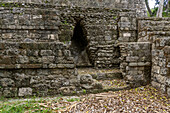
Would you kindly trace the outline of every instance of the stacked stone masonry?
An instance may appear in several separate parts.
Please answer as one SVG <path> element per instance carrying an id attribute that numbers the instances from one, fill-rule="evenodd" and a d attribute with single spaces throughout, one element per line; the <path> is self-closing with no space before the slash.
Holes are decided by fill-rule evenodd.
<path id="1" fill-rule="evenodd" d="M 152 80 L 151 84 L 155 87 L 159 89 L 162 89 L 160 90 L 164 93 L 168 93 L 166 94 L 170 95 L 170 37 L 166 37 L 168 38 L 159 38 L 155 39 L 153 44 L 152 47 L 152 71 L 151 76 Z"/>
<path id="2" fill-rule="evenodd" d="M 151 84 L 170 96 L 169 74 L 170 75 L 169 61 L 170 49 L 169 51 L 170 23 L 170 18 L 145 18 L 146 14 L 146 9 L 144 4 L 144 0 L 0 0 L 0 96 L 13 97 L 17 96 L 48 95 L 55 95 L 59 93 L 66 94 L 74 94 L 82 91 L 83 89 L 88 90 L 102 89 L 101 85 L 93 79 L 91 75 L 78 75 L 76 69 L 77 66 L 92 66 L 98 68 L 105 68 L 120 67 L 124 79 L 133 87 L 141 85 Z M 76 43 L 80 41 L 80 44 Z"/>
<path id="3" fill-rule="evenodd" d="M 111 67 L 119 64 L 118 57 L 119 59 L 119 48 L 117 45 L 117 41 L 119 33 L 118 30 L 118 21 L 121 15 L 125 17 L 125 16 L 129 16 L 126 18 L 132 18 L 128 15 L 122 15 L 131 12 L 131 17 L 132 15 L 135 20 L 136 14 L 134 11 L 113 9 L 97 8 L 68 7 L 64 6 L 49 6 L 36 4 L 33 6 L 30 4 L 26 4 L 26 6 L 12 7 L 13 8 L 7 7 L 1 7 L 0 12 L 0 30 L 1 34 L 0 35 L 0 39 L 3 43 L 4 41 L 15 42 L 48 42 L 59 41 L 64 43 L 70 46 L 71 41 L 74 33 L 74 29 L 76 25 L 80 22 L 83 29 L 85 35 L 85 39 L 86 39 L 88 43 L 86 49 L 91 64 L 101 68 L 104 67 Z M 135 35 L 136 27 L 132 26 L 130 22 L 135 21 L 131 19 L 127 22 L 131 25 L 130 33 L 133 37 L 132 41 L 134 41 Z M 125 23 L 122 18 L 121 22 L 119 22 L 122 28 Z"/>
<path id="4" fill-rule="evenodd" d="M 5 97 L 22 96 L 27 96 L 34 95 L 38 93 L 38 95 L 50 95 L 50 93 L 57 93 L 61 89 L 66 86 L 74 88 L 73 91 L 76 89 L 74 84 L 78 83 L 78 81 L 76 81 L 75 71 L 74 66 L 75 66 L 69 50 L 61 43 L 23 43 L 11 42 L 8 42 L 4 43 L 0 43 L 0 49 L 1 53 L 0 56 L 1 60 L 0 61 L 0 79 L 1 93 L 0 95 L 4 95 Z"/>
<path id="5" fill-rule="evenodd" d="M 7 42 L 5 43 L 0 43 L 0 87 L 0 96 L 10 97 L 19 96 L 28 96 L 37 95 L 42 96 L 59 94 L 74 94 L 83 89 L 90 90 L 88 89 L 103 88 L 95 82 L 94 82 L 92 78 L 87 78 L 90 76 L 84 75 L 78 76 L 76 71 L 74 62 L 73 61 L 73 56 L 72 58 L 70 52 L 64 44 L 60 42 L 56 43 L 48 42 L 47 43 L 43 42 L 32 43 L 12 42 Z M 88 86 L 90 87 L 86 87 L 86 83 Z"/>
<path id="6" fill-rule="evenodd" d="M 51 69 L 60 68 L 74 68 L 75 66 L 73 61 L 73 57 L 71 57 L 71 53 L 70 52 L 64 44 L 60 42 L 53 43 L 51 42 L 45 43 L 47 42 L 28 43 L 11 42 L 8 42 L 4 43 L 0 43 L 0 52 L 1 50 L 0 57 L 0 69 L 21 69 L 40 68 L 47 68 Z"/>
<path id="7" fill-rule="evenodd" d="M 120 44 L 121 52 L 121 58 L 120 56 L 121 61 L 120 68 L 124 77 L 124 78 L 127 82 L 129 84 L 133 87 L 139 86 L 142 85 L 146 85 L 150 83 L 151 65 L 151 43 L 147 42 L 131 42 L 127 43 L 124 43 Z"/>
<path id="8" fill-rule="evenodd" d="M 139 19 L 138 20 L 138 41 L 141 42 L 154 42 L 155 39 L 160 38 L 166 38 L 170 36 L 170 23 L 169 18 L 141 18 Z"/>
<path id="9" fill-rule="evenodd" d="M 152 71 L 151 76 L 152 82 L 151 82 L 153 86 L 159 89 L 164 93 L 167 93 L 170 97 L 170 85 L 169 83 L 170 79 L 170 75 L 169 71 L 170 69 L 169 65 L 170 61 L 169 62 L 170 48 L 169 50 L 170 42 L 169 44 L 170 38 L 170 23 L 169 18 L 140 18 L 138 21 L 138 41 L 143 42 L 148 42 L 152 43 Z"/>
<path id="10" fill-rule="evenodd" d="M 120 43 L 121 53 L 121 63 L 120 68 L 124 77 L 127 81 L 133 88 L 136 84 L 137 86 L 141 85 L 145 85 L 151 82 L 151 84 L 155 87 L 159 89 L 164 93 L 167 93 L 169 97 L 170 96 L 169 87 L 170 87 L 169 82 L 170 79 L 169 74 L 170 76 L 169 69 L 169 58 L 170 52 L 169 48 L 170 34 L 170 23 L 169 18 L 137 18 L 137 26 L 136 24 L 137 29 L 136 34 L 136 42 L 132 42 L 130 43 L 125 41 Z M 125 34 L 124 37 L 122 38 L 125 38 Z M 140 76 L 143 75 L 145 76 Z"/>

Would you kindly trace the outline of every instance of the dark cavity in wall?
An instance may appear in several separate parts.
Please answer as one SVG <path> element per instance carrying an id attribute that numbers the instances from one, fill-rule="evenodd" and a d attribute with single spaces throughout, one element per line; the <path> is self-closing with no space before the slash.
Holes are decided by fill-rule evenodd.
<path id="1" fill-rule="evenodd" d="M 120 67 L 120 63 L 119 59 L 121 56 L 120 51 L 120 47 L 118 46 L 114 48 L 113 54 L 112 67 L 119 68 Z"/>
<path id="2" fill-rule="evenodd" d="M 70 49 L 75 62 L 77 67 L 81 67 L 85 66 L 88 67 L 86 66 L 91 66 L 91 64 L 89 60 L 88 52 L 87 48 L 88 44 L 87 37 L 87 33 L 83 24 L 82 25 L 82 20 L 78 20 L 74 29 L 74 31 L 73 36 L 71 40 L 71 44 Z"/>

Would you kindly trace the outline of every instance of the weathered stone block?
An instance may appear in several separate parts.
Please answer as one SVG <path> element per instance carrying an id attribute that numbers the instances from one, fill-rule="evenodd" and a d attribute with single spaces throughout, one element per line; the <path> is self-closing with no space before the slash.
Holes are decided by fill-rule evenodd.
<path id="1" fill-rule="evenodd" d="M 43 56 L 51 56 L 53 54 L 52 50 L 41 50 L 40 55 Z"/>
<path id="2" fill-rule="evenodd" d="M 24 64 L 29 62 L 29 58 L 26 56 L 18 56 L 18 60 L 17 63 L 19 63 Z"/>
<path id="3" fill-rule="evenodd" d="M 15 85 L 15 84 L 14 80 L 13 80 L 9 78 L 4 78 L 0 79 L 0 86 L 3 87 L 14 87 Z"/>
<path id="4" fill-rule="evenodd" d="M 42 62 L 46 64 L 53 63 L 55 61 L 55 57 L 53 56 L 43 56 L 42 58 Z"/>
<path id="5" fill-rule="evenodd" d="M 31 85 L 30 84 L 30 75 L 27 75 L 23 73 L 17 73 L 13 75 L 16 81 L 16 86 L 19 87 L 23 87 Z"/>
<path id="6" fill-rule="evenodd" d="M 61 94 L 68 95 L 72 94 L 76 91 L 76 87 L 74 86 L 70 86 L 66 87 L 62 87 L 58 90 L 60 93 Z"/>
<path id="7" fill-rule="evenodd" d="M 165 85 L 161 85 L 160 89 L 162 93 L 166 93 L 166 86 Z"/>
<path id="8" fill-rule="evenodd" d="M 170 86 L 170 78 L 168 76 L 165 83 L 167 86 Z"/>
<path id="9" fill-rule="evenodd" d="M 33 88 L 33 94 L 35 94 L 41 96 L 47 96 L 50 85 L 47 83 L 48 84 L 44 83 L 38 83 L 32 86 Z"/>
<path id="10" fill-rule="evenodd" d="M 96 80 L 97 78 L 97 80 L 101 80 L 106 78 L 106 74 L 102 73 L 98 73 L 97 76 Z"/>
<path id="11" fill-rule="evenodd" d="M 19 88 L 18 96 L 24 97 L 25 96 L 31 96 L 32 94 L 32 88 Z"/>
<path id="12" fill-rule="evenodd" d="M 6 97 L 16 97 L 17 95 L 17 88 L 4 88 L 3 92 L 3 96 Z"/>
<path id="13" fill-rule="evenodd" d="M 168 97 L 170 97 L 170 87 L 168 87 L 167 90 Z"/>
<path id="14" fill-rule="evenodd" d="M 156 89 L 160 89 L 161 85 L 161 84 L 154 81 L 151 82 L 151 83 L 153 87 L 158 88 Z"/>

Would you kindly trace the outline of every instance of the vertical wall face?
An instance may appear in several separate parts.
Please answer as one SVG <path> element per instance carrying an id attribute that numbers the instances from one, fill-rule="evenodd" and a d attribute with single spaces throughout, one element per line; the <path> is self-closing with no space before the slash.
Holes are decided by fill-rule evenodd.
<path id="1" fill-rule="evenodd" d="M 123 14 L 119 22 L 120 30 L 119 35 L 120 33 L 119 41 L 121 42 L 120 46 L 121 54 L 121 62 L 122 60 L 120 67 L 125 78 L 132 86 L 140 84 L 141 82 L 143 86 L 151 81 L 152 85 L 157 88 L 163 90 L 161 91 L 170 95 L 170 88 L 169 90 L 170 85 L 169 83 L 170 79 L 169 74 L 170 76 L 169 69 L 170 71 L 169 64 L 169 57 L 170 53 L 169 44 L 170 38 L 169 40 L 170 34 L 170 23 L 169 18 L 136 18 L 132 16 L 129 17 L 131 18 L 126 18 L 129 16 L 125 16 Z M 133 39 L 130 32 L 130 31 L 134 32 L 134 35 L 136 31 L 136 34 Z M 135 21 L 130 21 L 130 20 L 134 20 Z"/>
<path id="2" fill-rule="evenodd" d="M 120 19 L 118 23 L 119 35 L 119 42 L 136 42 L 137 40 L 137 22 L 136 24 L 137 20 L 137 17 L 136 12 L 132 12 L 132 11 L 130 12 L 121 12 L 120 15 Z"/>
<path id="3" fill-rule="evenodd" d="M 81 38 L 76 42 L 83 42 L 76 47 L 82 48 L 80 53 L 85 52 L 82 50 L 86 49 L 86 53 L 88 54 L 89 62 L 94 66 L 102 68 L 111 67 L 115 65 L 118 67 L 120 62 L 119 63 L 119 58 L 120 54 L 118 44 L 117 46 L 118 34 L 119 34 L 118 30 L 119 12 L 126 12 L 130 10 L 107 9 L 105 8 L 92 8 L 59 6 L 39 4 L 7 4 L 1 7 L 0 12 L 0 53 L 0 95 L 3 95 L 11 97 L 16 96 L 24 96 L 37 94 L 44 95 L 49 95 L 52 93 L 65 93 L 69 94 L 74 92 L 71 91 L 76 91 L 83 88 L 83 86 L 81 86 L 79 78 L 76 73 L 72 55 L 70 54 L 69 45 L 71 41 L 75 41 L 76 38 Z M 92 89 L 97 88 L 98 84 L 96 85 L 92 79 L 90 84 Z M 77 28 L 81 28 L 81 34 L 77 34 Z M 79 24 L 78 20 L 82 20 Z M 52 43 L 52 45 L 48 45 Z M 66 45 L 62 44 L 65 43 Z"/>
<path id="4" fill-rule="evenodd" d="M 170 36 L 170 23 L 169 18 L 142 18 L 138 19 L 138 41 L 141 42 L 148 42 L 146 41 L 152 42 L 157 38 L 165 38 Z"/>
<path id="5" fill-rule="evenodd" d="M 136 17 L 140 15 L 144 15 L 144 6 L 142 1 L 138 0 L 134 1 L 130 0 L 83 0 L 70 0 L 66 1 L 60 0 L 47 0 L 46 2 L 42 0 L 29 0 L 31 1 L 25 0 L 21 1 L 13 1 L 17 3 L 12 8 L 4 7 L 1 14 L 0 21 L 0 26 L 1 30 L 0 41 L 14 41 L 21 42 L 19 41 L 30 42 L 47 42 L 60 41 L 69 44 L 74 34 L 74 28 L 76 27 L 77 19 L 81 19 L 83 25 L 86 32 L 86 37 L 87 43 L 86 50 L 79 52 L 78 58 L 74 59 L 87 60 L 84 63 L 80 62 L 78 64 L 86 66 L 107 67 L 119 66 L 119 62 L 118 58 L 120 57 L 119 50 L 120 50 L 117 44 L 117 40 L 124 41 L 136 41 Z M 137 10 L 116 10 L 112 8 L 125 9 L 123 8 L 135 9 Z M 7 6 L 12 1 L 2 1 L 7 2 Z M 84 58 L 80 56 L 87 56 Z M 119 16 L 121 18 L 119 21 Z M 78 6 L 77 8 L 74 6 Z"/>
<path id="6" fill-rule="evenodd" d="M 56 13 L 52 8 L 47 6 L 43 6 L 42 8 L 37 8 L 41 6 L 40 5 L 30 6 L 32 5 L 23 6 L 20 4 L 12 6 L 6 7 L 8 6 L 1 7 L 0 14 L 0 41 L 22 42 L 31 42 L 29 41 L 43 42 L 47 41 L 50 42 L 58 40 L 59 30 L 59 25 L 61 24 L 59 18 L 59 17 Z"/>
<path id="7" fill-rule="evenodd" d="M 150 78 L 151 72 L 151 43 L 147 42 L 130 42 L 126 43 L 122 43 L 120 46 L 121 50 L 121 57 L 122 61 L 120 67 L 121 70 L 125 80 L 133 87 L 139 86 L 142 85 L 146 85 L 150 83 L 151 76 Z"/>
<path id="8" fill-rule="evenodd" d="M 69 50 L 67 48 L 63 43 L 44 43 L 40 42 L 34 43 L 10 42 L 6 42 L 4 43 L 0 43 L 0 96 L 10 97 L 21 96 L 27 96 L 38 95 L 42 96 L 47 95 L 54 95 L 58 93 L 71 93 L 77 89 L 76 86 L 80 83 L 77 79 L 76 71 L 74 70 L 75 66 Z M 64 91 L 65 88 L 67 92 Z"/>
<path id="9" fill-rule="evenodd" d="M 140 17 L 146 16 L 147 12 L 146 14 L 145 1 L 143 0 L 1 0 L 2 2 L 6 2 L 10 3 L 11 2 L 28 3 L 40 4 L 44 4 L 49 5 L 47 4 L 61 6 L 71 6 L 86 7 L 97 8 L 95 7 L 100 8 L 107 8 L 114 9 L 112 8 L 123 9 L 130 9 L 135 10 L 139 18 Z"/>
<path id="10" fill-rule="evenodd" d="M 61 34 L 59 36 L 60 41 L 62 38 L 68 37 L 66 32 L 64 31 L 69 31 L 71 27 L 69 26 L 73 26 L 73 28 L 76 29 L 74 26 L 76 26 L 77 20 L 81 20 L 81 24 L 83 27 L 83 29 L 85 36 L 83 40 L 87 41 L 86 51 L 88 55 L 89 60 L 91 64 L 92 65 L 96 67 L 111 67 L 115 65 L 118 66 L 119 64 L 119 59 L 118 61 L 119 55 L 119 48 L 116 43 L 117 43 L 118 37 L 118 22 L 119 14 L 120 10 L 111 9 L 99 8 L 84 8 L 86 9 L 78 8 L 74 8 L 70 9 L 69 7 L 63 8 L 61 7 L 60 11 L 62 10 L 61 16 L 60 18 L 62 21 L 68 23 L 66 24 L 61 26 L 62 30 Z"/>
<path id="11" fill-rule="evenodd" d="M 169 59 L 170 51 L 169 46 L 170 48 L 170 22 L 170 18 L 140 18 L 138 22 L 138 29 L 139 33 L 138 37 L 138 41 L 148 41 L 152 43 L 152 72 L 151 76 L 152 80 L 152 85 L 157 88 L 160 89 L 163 93 L 167 93 L 170 97 L 170 75 L 169 71 L 170 69 L 169 65 L 170 61 Z"/>
<path id="12" fill-rule="evenodd" d="M 159 90 L 160 88 L 163 93 L 167 93 L 169 97 L 170 95 L 170 37 L 165 37 L 167 38 L 163 37 L 165 38 L 159 38 L 155 39 L 153 44 L 152 47 L 152 85 L 157 88 L 158 88 Z"/>
<path id="13" fill-rule="evenodd" d="M 125 78 L 133 85 L 145 85 L 149 83 L 151 78 L 153 86 L 161 88 L 163 92 L 170 94 L 169 83 L 169 76 L 170 72 L 169 67 L 169 47 L 170 25 L 169 18 L 138 18 L 136 17 L 145 16 L 144 0 L 70 0 L 66 1 L 62 0 L 48 0 L 45 2 L 42 0 L 22 0 L 14 4 L 10 3 L 0 4 L 0 60 L 0 85 L 4 87 L 0 89 L 0 95 L 8 94 L 14 94 L 23 96 L 33 94 L 33 90 L 41 86 L 46 95 L 49 93 L 46 89 L 57 91 L 70 92 L 80 86 L 79 82 L 74 82 L 78 79 L 74 69 L 75 65 L 91 66 L 102 68 L 106 68 L 115 66 L 119 67 L 120 61 L 121 59 L 121 63 L 120 67 Z M 41 70 L 49 72 L 45 73 L 52 76 L 42 78 L 38 76 L 33 82 L 29 81 L 37 74 L 41 76 Z M 20 80 L 26 81 L 27 84 L 22 87 L 18 86 L 14 81 Z M 54 88 L 56 84 L 65 84 L 65 87 Z M 46 46 L 52 42 L 58 47 L 52 46 L 54 45 L 48 47 Z M 47 45 L 38 47 L 38 43 L 42 44 L 46 43 Z M 46 82 L 50 84 L 42 84 L 38 81 L 42 82 Z M 25 72 L 34 72 L 29 75 Z M 65 67 L 67 73 L 63 74 Z M 58 42 L 62 42 L 63 43 L 58 45 Z M 34 49 L 39 51 L 35 53 Z M 64 79 L 67 81 L 60 82 Z M 70 53 L 70 49 L 72 53 L 72 57 Z M 24 94 L 17 92 L 25 92 Z M 151 47 L 150 43 L 153 44 L 151 49 Z M 9 0 L 4 1 L 5 2 L 9 2 Z M 151 51 L 152 50 L 152 59 L 151 56 Z M 83 59 L 84 55 L 86 60 Z M 16 42 L 13 44 L 10 42 Z M 64 51 L 58 51 L 64 49 Z"/>
<path id="14" fill-rule="evenodd" d="M 81 50 L 80 55 L 80 59 L 82 59 L 81 56 L 84 56 L 83 52 L 87 53 L 86 57 L 87 55 L 89 61 L 85 63 L 85 67 L 86 66 L 90 65 L 98 67 L 111 67 L 115 65 L 118 66 L 120 61 L 118 59 L 120 55 L 119 52 L 119 48 L 116 43 L 117 43 L 119 33 L 118 30 L 118 20 L 120 12 L 127 12 L 128 10 L 107 9 L 103 8 L 91 8 L 71 7 L 53 6 L 43 5 L 43 6 L 36 4 L 37 5 L 26 4 L 26 6 L 22 6 L 22 4 L 18 4 L 20 8 L 13 6 L 12 11 L 10 7 L 2 7 L 0 19 L 0 41 L 17 42 L 48 42 L 59 41 L 65 43 L 70 47 L 71 39 L 76 39 L 74 35 L 74 31 L 75 31 L 78 20 L 81 20 L 81 24 L 83 32 L 82 33 L 83 36 L 79 38 L 86 42 L 85 46 L 86 50 Z"/>

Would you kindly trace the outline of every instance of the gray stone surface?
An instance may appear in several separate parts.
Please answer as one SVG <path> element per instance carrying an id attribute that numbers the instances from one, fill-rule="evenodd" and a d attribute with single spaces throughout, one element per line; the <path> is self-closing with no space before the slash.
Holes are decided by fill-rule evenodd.
<path id="1" fill-rule="evenodd" d="M 151 67 L 151 43 L 147 42 L 131 42 L 129 43 L 122 43 L 120 44 L 121 56 L 121 65 L 120 67 L 124 76 L 124 78 L 127 82 L 127 83 L 131 84 L 132 87 L 140 86 L 141 85 L 145 85 L 150 83 Z M 147 53 L 149 54 L 144 54 Z"/>
<path id="2" fill-rule="evenodd" d="M 144 4 L 144 0 L 72 0 L 48 0 L 48 3 L 40 0 L 28 0 L 16 1 L 13 5 L 14 0 L 3 0 L 4 5 L 0 5 L 0 87 L 0 94 L 9 97 L 33 95 L 39 95 L 43 96 L 50 95 L 54 95 L 59 93 L 66 94 L 71 94 L 83 89 L 87 90 L 100 89 L 103 87 L 97 81 L 93 79 L 91 75 L 78 75 L 75 66 L 92 66 L 98 68 L 104 68 L 119 67 L 125 80 L 133 86 L 145 85 L 151 82 L 152 85 L 159 88 L 165 93 L 169 94 L 169 82 L 170 68 L 169 64 L 170 44 L 169 34 L 170 26 L 169 18 L 145 18 L 146 14 L 146 9 Z M 72 45 L 76 38 L 82 38 L 73 48 Z M 103 79 L 112 75 L 99 75 L 97 79 Z M 80 26 L 77 31 L 76 26 Z M 83 48 L 80 46 L 85 45 Z M 82 34 L 76 34 L 77 32 Z"/>
<path id="3" fill-rule="evenodd" d="M 163 93 L 167 93 L 168 95 L 169 96 L 170 96 L 169 92 L 170 80 L 170 67 L 167 67 L 169 66 L 165 64 L 169 64 L 170 60 L 169 59 L 169 50 L 170 44 L 168 42 L 170 41 L 170 37 L 164 37 L 162 34 L 162 37 L 158 37 L 154 39 L 152 47 L 153 48 L 152 53 L 152 72 L 151 77 L 154 82 L 158 84 L 160 84 L 160 88 Z M 165 28 L 166 28 L 166 24 L 165 26 L 161 26 Z M 157 35 L 156 33 L 155 35 Z M 164 35 L 166 35 L 165 33 Z"/>
<path id="4" fill-rule="evenodd" d="M 167 93 L 170 98 L 170 88 L 168 86 L 167 91 Z"/>
<path id="5" fill-rule="evenodd" d="M 27 96 L 31 96 L 32 94 L 32 89 L 30 88 L 19 88 L 18 96 L 22 97 Z"/>

